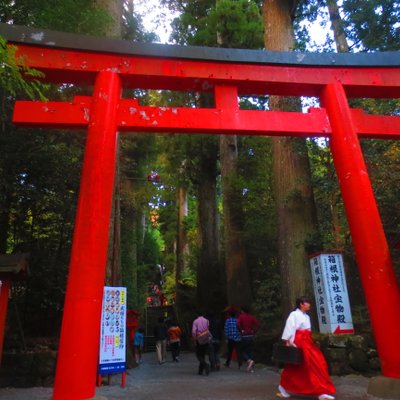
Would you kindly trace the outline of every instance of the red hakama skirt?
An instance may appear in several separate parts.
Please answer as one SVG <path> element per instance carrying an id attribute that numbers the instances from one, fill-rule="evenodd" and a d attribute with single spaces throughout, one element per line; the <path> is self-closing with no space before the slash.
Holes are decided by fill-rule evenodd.
<path id="1" fill-rule="evenodd" d="M 298 365 L 292 364 L 285 364 L 283 371 L 281 375 L 280 385 L 287 391 L 294 394 L 317 396 L 324 394 L 334 395 L 336 390 L 329 376 L 327 364 L 321 351 L 313 341 L 309 330 L 297 330 L 295 336 L 294 344 L 303 350 L 303 363 Z"/>

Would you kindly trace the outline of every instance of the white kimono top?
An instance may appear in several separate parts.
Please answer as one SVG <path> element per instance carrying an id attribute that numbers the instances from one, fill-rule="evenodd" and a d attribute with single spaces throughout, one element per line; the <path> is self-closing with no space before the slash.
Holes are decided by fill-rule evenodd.
<path id="1" fill-rule="evenodd" d="M 309 315 L 307 313 L 303 312 L 299 309 L 295 309 L 297 310 L 291 312 L 288 317 L 286 321 L 285 327 L 281 338 L 284 340 L 288 340 L 292 345 L 294 342 L 296 330 L 311 330 L 311 323 Z"/>

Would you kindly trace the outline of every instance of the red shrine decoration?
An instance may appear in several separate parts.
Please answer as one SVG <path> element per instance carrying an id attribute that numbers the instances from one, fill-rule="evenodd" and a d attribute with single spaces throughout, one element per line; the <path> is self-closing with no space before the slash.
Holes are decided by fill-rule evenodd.
<path id="1" fill-rule="evenodd" d="M 133 309 L 130 309 L 127 311 L 126 322 L 129 338 L 129 339 L 133 344 L 133 340 L 136 329 L 138 327 L 139 323 L 138 319 L 141 315 L 137 310 Z"/>
<path id="2" fill-rule="evenodd" d="M 160 176 L 156 171 L 152 171 L 152 172 L 148 174 L 147 179 L 148 181 L 153 182 L 159 183 L 160 181 Z"/>
<path id="3" fill-rule="evenodd" d="M 16 101 L 13 122 L 20 126 L 87 130 L 87 138 L 67 288 L 53 400 L 78 400 L 94 397 L 95 390 L 102 294 L 105 273 L 108 232 L 111 209 L 118 132 L 160 132 L 318 137 L 329 137 L 342 194 L 384 377 L 400 378 L 400 292 L 392 265 L 388 247 L 360 145 L 360 138 L 396 139 L 400 138 L 400 116 L 368 115 L 349 106 L 348 98 L 400 98 L 400 56 L 399 52 L 370 54 L 308 54 L 227 49 L 216 49 L 133 43 L 103 38 L 99 39 L 0 24 L 0 34 L 18 47 L 18 54 L 24 57 L 28 66 L 44 71 L 48 82 L 94 86 L 92 96 L 76 97 L 70 102 Z M 209 92 L 214 94 L 215 106 L 211 108 L 160 107 L 142 106 L 134 99 L 121 98 L 122 88 L 129 88 Z M 308 112 L 252 111 L 239 109 L 238 96 L 245 95 L 317 96 L 323 105 Z"/>

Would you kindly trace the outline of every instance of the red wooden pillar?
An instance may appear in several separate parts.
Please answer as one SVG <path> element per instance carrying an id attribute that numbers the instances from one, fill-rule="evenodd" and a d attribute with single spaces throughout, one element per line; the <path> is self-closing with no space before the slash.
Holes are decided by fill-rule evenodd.
<path id="1" fill-rule="evenodd" d="M 6 279 L 1 281 L 0 292 L 0 365 L 1 365 L 3 350 L 4 335 L 5 331 L 6 323 L 7 310 L 9 297 L 10 283 L 10 279 Z"/>
<path id="2" fill-rule="evenodd" d="M 354 127 L 344 88 L 339 82 L 326 85 L 321 96 L 322 105 L 326 108 L 332 130 L 330 144 L 342 194 L 364 291 L 369 311 L 373 331 L 381 364 L 383 376 L 400 379 L 400 292 L 390 257 L 388 246 L 376 204 L 372 188 L 356 131 Z"/>
<path id="3" fill-rule="evenodd" d="M 116 116 L 121 89 L 120 77 L 116 72 L 103 71 L 98 74 L 95 84 L 85 151 L 76 219 L 74 233 L 59 349 L 53 397 L 54 400 L 80 400 L 94 397 L 98 362 L 102 298 L 108 246 L 109 223 L 111 214 L 116 158 L 117 130 Z"/>

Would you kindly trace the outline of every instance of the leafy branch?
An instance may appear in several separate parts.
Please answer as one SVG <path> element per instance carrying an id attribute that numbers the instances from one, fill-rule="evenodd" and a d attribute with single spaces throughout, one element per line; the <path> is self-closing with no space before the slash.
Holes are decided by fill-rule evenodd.
<path id="1" fill-rule="evenodd" d="M 29 98 L 33 100 L 38 96 L 43 101 L 48 101 L 43 92 L 50 86 L 39 80 L 45 76 L 42 72 L 31 68 L 25 65 L 23 58 L 16 55 L 17 47 L 12 45 L 8 45 L 5 39 L 0 36 L 0 88 L 14 97 L 20 91 L 24 92 Z"/>

